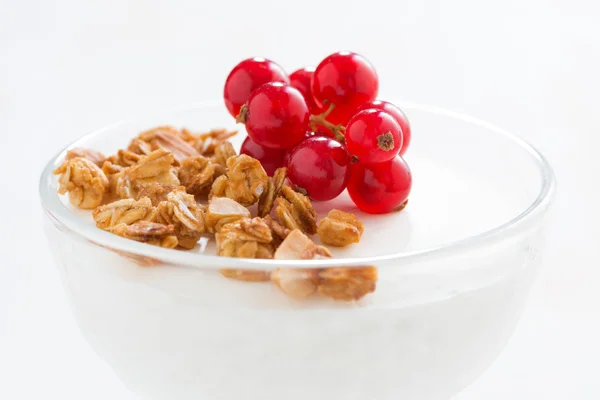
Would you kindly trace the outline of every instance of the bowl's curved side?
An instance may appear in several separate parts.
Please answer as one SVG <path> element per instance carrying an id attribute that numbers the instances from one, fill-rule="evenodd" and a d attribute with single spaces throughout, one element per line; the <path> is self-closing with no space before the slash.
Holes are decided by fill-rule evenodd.
<path id="1" fill-rule="evenodd" d="M 87 141 L 100 137 L 107 132 L 122 129 L 138 121 L 144 121 L 145 127 L 149 126 L 151 119 L 133 119 L 109 126 L 88 135 L 69 146 L 53 158 L 44 169 L 40 177 L 39 190 L 43 207 L 63 229 L 70 231 L 75 239 L 93 242 L 120 252 L 153 258 L 168 264 L 207 268 L 219 268 L 232 267 L 250 269 L 258 269 L 282 267 L 294 267 L 317 268 L 325 266 L 344 266 L 374 264 L 380 267 L 401 265 L 405 267 L 424 261 L 455 255 L 483 246 L 493 245 L 497 241 L 505 240 L 517 235 L 526 235 L 539 224 L 553 198 L 555 187 L 554 174 L 547 160 L 534 148 L 524 141 L 495 126 L 468 116 L 429 106 L 409 103 L 399 103 L 409 112 L 413 110 L 439 117 L 446 117 L 479 127 L 490 133 L 501 136 L 526 155 L 539 173 L 539 191 L 531 201 L 511 218 L 504 221 L 487 230 L 459 239 L 424 247 L 413 251 L 402 251 L 372 256 L 355 256 L 340 258 L 333 260 L 300 261 L 292 260 L 281 261 L 241 259 L 227 259 L 210 255 L 175 251 L 147 245 L 124 239 L 95 228 L 93 225 L 73 214 L 63 203 L 56 192 L 57 184 L 52 172 L 57 167 L 69 148 L 80 146 Z M 182 112 L 190 113 L 197 109 L 220 110 L 215 102 L 181 107 L 154 115 L 154 120 L 164 122 L 159 116 Z"/>
<path id="2" fill-rule="evenodd" d="M 498 355 L 515 328 L 539 262 L 540 231 L 514 242 L 483 251 L 475 259 L 471 256 L 420 263 L 423 271 L 383 270 L 374 294 L 357 303 L 341 303 L 319 298 L 298 301 L 288 298 L 268 283 L 249 284 L 224 279 L 217 271 L 167 267 L 140 268 L 137 263 L 93 244 L 73 241 L 68 233 L 60 232 L 50 221 L 47 225 L 47 234 L 78 324 L 90 344 L 129 388 L 141 395 L 159 399 L 226 398 L 242 397 L 248 399 L 348 399 L 447 398 L 472 382 Z M 451 267 L 445 274 L 438 264 L 443 263 Z"/>

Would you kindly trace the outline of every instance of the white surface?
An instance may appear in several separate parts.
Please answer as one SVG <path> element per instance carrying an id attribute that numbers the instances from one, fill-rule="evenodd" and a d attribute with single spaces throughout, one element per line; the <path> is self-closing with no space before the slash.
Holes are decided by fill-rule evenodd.
<path id="1" fill-rule="evenodd" d="M 86 343 L 73 320 L 41 230 L 41 214 L 37 198 L 37 178 L 43 164 L 56 151 L 85 132 L 146 109 L 219 97 L 226 72 L 241 58 L 255 54 L 273 58 L 289 70 L 316 61 L 333 50 L 345 48 L 363 53 L 377 66 L 382 83 L 381 97 L 400 96 L 413 101 L 433 104 L 470 114 L 518 133 L 541 149 L 554 165 L 559 183 L 555 221 L 546 255 L 547 260 L 516 333 L 493 367 L 456 399 L 599 399 L 600 385 L 597 380 L 600 327 L 598 307 L 600 273 L 597 177 L 600 171 L 597 160 L 599 113 L 600 28 L 597 23 L 598 10 L 591 1 L 530 1 L 478 2 L 474 0 L 398 2 L 394 5 L 346 1 L 344 6 L 314 1 L 295 2 L 275 1 L 232 2 L 168 1 L 1 1 L 0 6 L 0 137 L 4 177 L 2 207 L 2 274 L 0 281 L 0 398 L 15 399 L 46 398 L 56 394 L 65 399 L 128 399 L 132 396 Z"/>

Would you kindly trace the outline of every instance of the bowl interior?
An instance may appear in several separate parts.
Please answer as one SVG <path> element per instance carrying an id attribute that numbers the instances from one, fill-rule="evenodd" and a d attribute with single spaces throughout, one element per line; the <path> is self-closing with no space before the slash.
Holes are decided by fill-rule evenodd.
<path id="1" fill-rule="evenodd" d="M 358 260 L 373 257 L 394 257 L 401 254 L 425 252 L 431 249 L 440 248 L 490 232 L 520 216 L 536 203 L 548 184 L 548 177 L 544 175 L 545 161 L 533 149 L 497 128 L 469 118 L 429 107 L 400 103 L 411 121 L 413 140 L 405 157 L 413 173 L 413 188 L 408 207 L 400 213 L 384 215 L 367 215 L 357 209 L 345 193 L 333 201 L 313 203 L 321 217 L 334 207 L 354 213 L 365 223 L 365 232 L 360 244 L 341 249 L 331 249 L 337 258 Z M 200 132 L 219 127 L 236 128 L 235 122 L 220 103 L 211 105 L 193 106 L 151 115 L 106 127 L 75 142 L 71 147 L 88 147 L 109 155 L 124 147 L 140 132 L 158 125 L 172 125 Z M 89 230 L 95 229 L 90 212 L 71 207 L 66 196 L 58 196 L 70 215 L 76 216 L 89 225 Z M 215 255 L 214 241 L 206 237 L 187 257 L 200 253 Z M 57 182 L 56 177 L 48 177 L 47 183 L 42 176 L 42 185 L 56 196 Z M 246 134 L 242 125 L 237 125 L 240 132 L 233 140 L 238 149 Z M 56 166 L 65 154 L 61 154 L 51 162 L 49 168 Z M 126 241 L 108 234 L 100 240 Z"/>

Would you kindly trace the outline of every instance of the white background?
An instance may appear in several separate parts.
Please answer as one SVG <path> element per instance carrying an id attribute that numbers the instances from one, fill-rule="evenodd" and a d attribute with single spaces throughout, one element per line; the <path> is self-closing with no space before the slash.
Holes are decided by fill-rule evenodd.
<path id="1" fill-rule="evenodd" d="M 486 119 L 529 140 L 546 154 L 556 170 L 559 188 L 545 264 L 517 330 L 499 359 L 476 383 L 457 396 L 457 400 L 484 399 L 600 399 L 600 309 L 599 163 L 597 154 L 600 143 L 600 37 L 599 10 L 592 1 L 532 0 L 311 1 L 228 1 L 82 0 L 34 1 L 0 0 L 0 152 L 2 197 L 0 203 L 0 399 L 128 399 L 132 397 L 108 367 L 86 344 L 72 317 L 41 230 L 41 212 L 37 196 L 37 179 L 43 165 L 55 152 L 85 133 L 138 112 L 194 101 L 220 98 L 225 75 L 236 62 L 252 55 L 272 58 L 289 70 L 317 62 L 330 52 L 345 49 L 361 52 L 377 66 L 381 82 L 381 97 L 433 104 Z"/>

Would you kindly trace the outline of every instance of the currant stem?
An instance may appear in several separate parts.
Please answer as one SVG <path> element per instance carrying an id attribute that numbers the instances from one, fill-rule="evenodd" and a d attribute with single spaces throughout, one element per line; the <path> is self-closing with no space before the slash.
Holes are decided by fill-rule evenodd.
<path id="1" fill-rule="evenodd" d="M 341 125 L 336 125 L 326 120 L 326 119 L 336 106 L 334 104 L 330 104 L 327 110 L 320 114 L 315 115 L 311 115 L 310 120 L 311 126 L 314 130 L 317 125 L 321 125 L 328 129 L 335 137 L 335 139 L 341 143 L 345 143 L 345 137 L 343 133 L 345 131 L 345 127 Z"/>
<path id="2" fill-rule="evenodd" d="M 248 106 L 245 104 L 241 106 L 239 114 L 236 117 L 236 123 L 241 123 L 245 124 L 248 114 Z"/>

